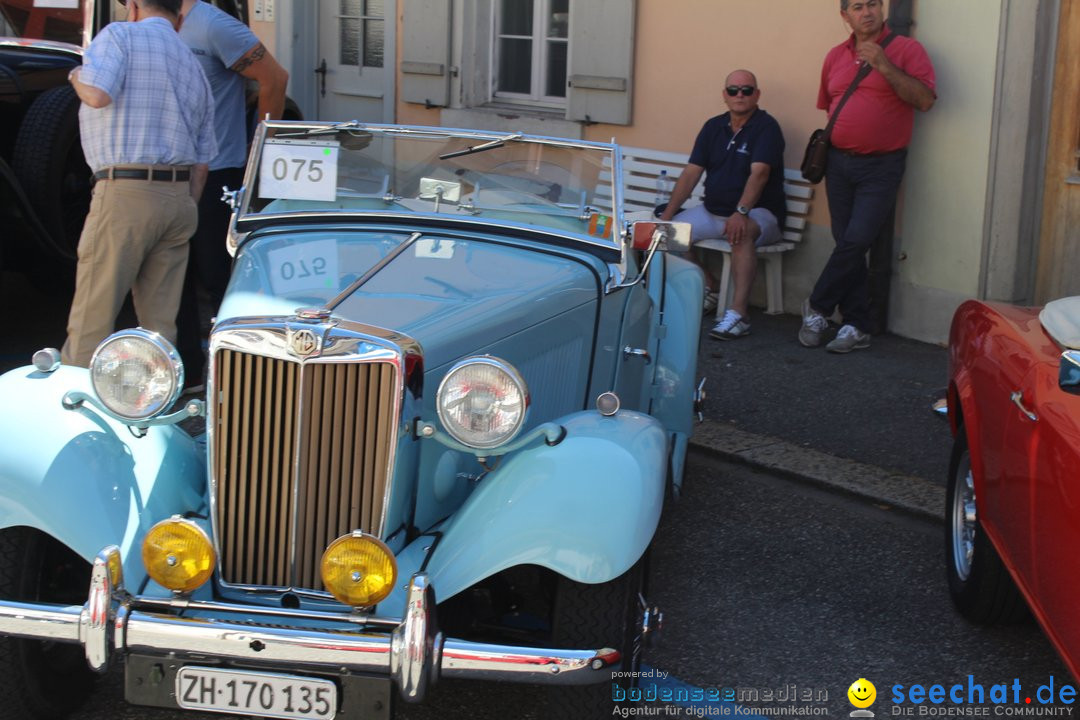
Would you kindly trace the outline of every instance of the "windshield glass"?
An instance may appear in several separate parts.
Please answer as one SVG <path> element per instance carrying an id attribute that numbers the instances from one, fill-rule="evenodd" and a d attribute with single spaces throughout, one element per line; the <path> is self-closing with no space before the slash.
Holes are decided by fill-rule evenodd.
<path id="1" fill-rule="evenodd" d="M 36 0 L 0 0 L 0 36 L 28 39 L 40 39 L 81 45 L 83 25 L 83 0 L 57 0 L 47 3 Z"/>
<path id="2" fill-rule="evenodd" d="M 246 185 L 249 189 L 240 216 L 320 212 L 355 214 L 360 213 L 423 214 L 524 226 L 577 235 L 614 244 L 618 241 L 617 219 L 613 208 L 612 163 L 615 148 L 611 145 L 522 136 L 422 128 L 279 122 L 268 125 L 257 152 L 253 152 Z"/>
<path id="3" fill-rule="evenodd" d="M 300 306 L 325 307 L 328 302 L 359 279 L 409 238 L 408 233 L 340 230 L 329 232 L 309 232 L 261 238 L 249 244 L 237 258 L 229 286 L 229 295 L 245 294 L 286 299 L 288 303 L 281 311 L 290 313 Z M 434 244 L 436 240 L 424 240 L 413 251 L 418 255 Z M 448 249 L 453 249 L 454 243 L 447 241 Z"/>

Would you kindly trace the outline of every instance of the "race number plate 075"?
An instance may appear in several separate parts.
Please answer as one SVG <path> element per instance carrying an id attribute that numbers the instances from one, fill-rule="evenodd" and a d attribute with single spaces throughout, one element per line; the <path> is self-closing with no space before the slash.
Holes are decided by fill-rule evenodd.
<path id="1" fill-rule="evenodd" d="M 266 717 L 306 720 L 330 720 L 335 716 L 337 706 L 336 685 L 329 680 L 299 676 L 188 666 L 180 669 L 176 677 L 176 700 L 181 708 L 214 712 L 248 714 Z"/>
<path id="2" fill-rule="evenodd" d="M 259 174 L 259 197 L 296 200 L 335 201 L 337 191 L 337 171 L 339 144 L 335 142 L 317 141 L 283 140 L 274 139 L 265 141 L 262 151 Z"/>

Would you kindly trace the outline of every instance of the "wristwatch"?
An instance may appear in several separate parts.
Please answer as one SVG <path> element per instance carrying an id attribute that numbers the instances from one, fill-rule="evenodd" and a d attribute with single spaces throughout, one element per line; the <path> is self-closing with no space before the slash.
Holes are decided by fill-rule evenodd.
<path id="1" fill-rule="evenodd" d="M 742 205 L 738 205 L 736 209 L 737 213 L 746 216 L 750 213 L 750 208 L 746 206 Z"/>

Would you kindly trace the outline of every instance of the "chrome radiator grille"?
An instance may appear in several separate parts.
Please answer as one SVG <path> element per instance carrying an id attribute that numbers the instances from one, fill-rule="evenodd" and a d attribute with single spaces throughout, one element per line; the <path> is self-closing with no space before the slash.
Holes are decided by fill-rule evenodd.
<path id="1" fill-rule="evenodd" d="M 216 528 L 224 582 L 232 584 L 323 589 L 318 565 L 323 551 L 334 538 L 357 529 L 380 534 L 395 432 L 395 365 L 385 362 L 305 364 L 223 349 L 215 354 L 214 432 L 212 465 L 216 487 Z"/>

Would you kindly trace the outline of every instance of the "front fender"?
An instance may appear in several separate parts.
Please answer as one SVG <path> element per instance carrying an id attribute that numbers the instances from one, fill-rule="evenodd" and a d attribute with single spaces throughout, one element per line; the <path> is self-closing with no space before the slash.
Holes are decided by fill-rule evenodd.
<path id="1" fill-rule="evenodd" d="M 205 514 L 205 450 L 184 431 L 171 426 L 151 427 L 143 438 L 136 438 L 127 426 L 86 405 L 73 410 L 64 409 L 61 398 L 70 390 L 92 392 L 87 369 L 63 366 L 48 375 L 27 366 L 0 375 L 0 437 L 5 438 L 0 453 L 0 528 L 23 526 L 36 528 L 60 541 L 90 562 L 102 548 L 113 543 L 121 548 L 127 585 L 136 589 L 145 576 L 139 548 L 143 535 L 155 522 L 170 515 L 189 511 Z"/>
<path id="2" fill-rule="evenodd" d="M 562 442 L 550 447 L 542 443 L 506 458 L 500 468 L 488 474 L 456 514 L 446 524 L 427 566 L 440 602 L 491 575 L 515 565 L 531 564 L 546 567 L 580 583 L 601 583 L 621 575 L 639 559 L 649 544 L 659 521 L 663 501 L 668 438 L 661 424 L 649 415 L 624 410 L 609 418 L 594 411 L 581 411 L 558 421 L 568 432 Z"/>

